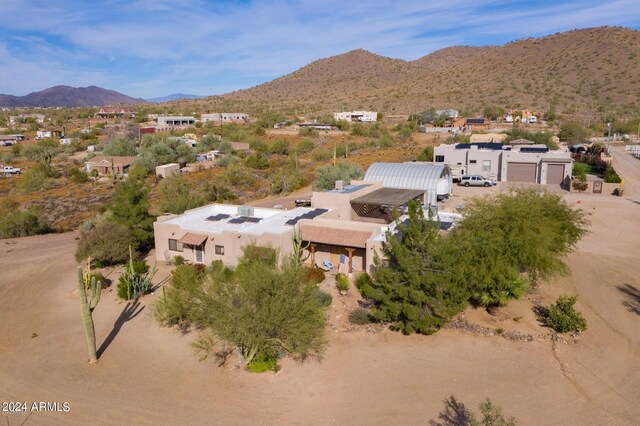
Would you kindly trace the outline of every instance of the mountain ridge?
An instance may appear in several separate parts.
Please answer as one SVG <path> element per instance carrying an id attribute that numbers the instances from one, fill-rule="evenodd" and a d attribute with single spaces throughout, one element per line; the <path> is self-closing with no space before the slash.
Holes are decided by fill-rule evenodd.
<path id="1" fill-rule="evenodd" d="M 32 92 L 24 96 L 20 96 L 0 94 L 0 107 L 81 107 L 144 103 L 145 99 L 134 98 L 115 91 L 95 86 L 81 87 L 73 87 L 65 85 L 56 85 L 37 92 Z"/>

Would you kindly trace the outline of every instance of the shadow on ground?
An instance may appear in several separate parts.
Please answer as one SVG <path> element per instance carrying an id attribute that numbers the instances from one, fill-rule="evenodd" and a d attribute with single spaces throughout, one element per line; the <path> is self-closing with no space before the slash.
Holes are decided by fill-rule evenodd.
<path id="1" fill-rule="evenodd" d="M 617 289 L 625 296 L 622 303 L 630 312 L 640 315 L 640 290 L 636 287 L 626 282 L 625 284 L 617 286 Z"/>
<path id="2" fill-rule="evenodd" d="M 439 414 L 438 421 L 432 419 L 429 423 L 430 426 L 469 426 L 473 415 L 470 410 L 462 403 L 457 400 L 453 395 L 444 400 L 445 407 Z"/>
<path id="3" fill-rule="evenodd" d="M 145 306 L 141 306 L 140 302 L 137 299 L 133 302 L 128 302 L 119 316 L 116 320 L 114 324 L 113 328 L 98 350 L 97 353 L 98 358 L 100 358 L 118 334 L 125 323 L 133 319 L 137 316 L 144 310 Z"/>

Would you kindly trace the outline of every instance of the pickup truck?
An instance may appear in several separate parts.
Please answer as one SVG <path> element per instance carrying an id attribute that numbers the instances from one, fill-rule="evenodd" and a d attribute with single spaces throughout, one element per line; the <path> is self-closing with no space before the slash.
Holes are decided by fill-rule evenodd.
<path id="1" fill-rule="evenodd" d="M 6 174 L 19 174 L 21 173 L 21 169 L 10 166 L 5 166 L 0 169 L 0 171 L 1 173 Z"/>

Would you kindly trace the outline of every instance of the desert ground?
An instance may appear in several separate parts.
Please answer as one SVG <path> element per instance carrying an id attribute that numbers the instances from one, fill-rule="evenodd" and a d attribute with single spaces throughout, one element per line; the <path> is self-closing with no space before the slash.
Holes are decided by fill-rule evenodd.
<path id="1" fill-rule="evenodd" d="M 199 361 L 190 345 L 197 335 L 158 326 L 150 312 L 150 305 L 158 294 L 144 297 L 136 308 L 118 300 L 113 287 L 105 290 L 94 314 L 100 357 L 98 365 L 89 365 L 77 293 L 75 251 L 77 233 L 68 233 L 0 241 L 0 402 L 69 402 L 69 412 L 35 412 L 6 416 L 9 425 L 102 424 L 376 424 L 454 424 L 438 417 L 451 397 L 476 412 L 479 402 L 488 397 L 524 425 L 635 425 L 640 415 L 640 164 L 615 147 L 615 167 L 625 179 L 625 196 L 564 193 L 567 202 L 587 212 L 591 232 L 580 242 L 578 250 L 567 257 L 573 275 L 542 284 L 538 291 L 500 311 L 497 317 L 469 307 L 463 318 L 485 332 L 446 328 L 432 336 L 406 336 L 378 327 L 351 328 L 344 319 L 357 298 L 353 290 L 344 298 L 334 297 L 327 328 L 328 346 L 323 359 L 301 363 L 285 359 L 279 373 L 252 374 L 238 368 L 237 359 L 219 367 L 213 360 Z M 562 293 L 579 294 L 577 308 L 585 314 L 589 329 L 580 336 L 549 339 L 549 330 L 539 325 L 531 309 L 534 302 L 550 304 Z M 456 190 L 452 203 L 483 193 L 484 188 Z M 532 337 L 528 339 L 506 339 L 505 335 Z M 158 278 L 169 270 L 162 264 Z M 492 331 L 503 327 L 503 335 Z"/>

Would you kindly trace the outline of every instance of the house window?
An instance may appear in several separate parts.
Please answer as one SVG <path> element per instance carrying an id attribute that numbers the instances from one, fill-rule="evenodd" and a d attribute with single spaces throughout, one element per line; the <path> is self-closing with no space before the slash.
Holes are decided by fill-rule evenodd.
<path id="1" fill-rule="evenodd" d="M 491 161 L 489 160 L 483 160 L 482 167 L 482 171 L 485 172 L 489 172 L 491 169 Z"/>
<path id="2" fill-rule="evenodd" d="M 470 160 L 469 163 L 471 164 L 475 164 L 478 162 L 475 160 Z"/>
<path id="3" fill-rule="evenodd" d="M 224 246 L 219 245 L 215 245 L 215 254 L 218 255 L 224 255 Z"/>
<path id="4" fill-rule="evenodd" d="M 435 162 L 444 162 L 444 155 L 436 155 L 435 158 Z"/>
<path id="5" fill-rule="evenodd" d="M 176 239 L 170 239 L 168 240 L 169 250 L 174 251 L 182 252 L 183 250 L 183 244 L 178 242 Z"/>

